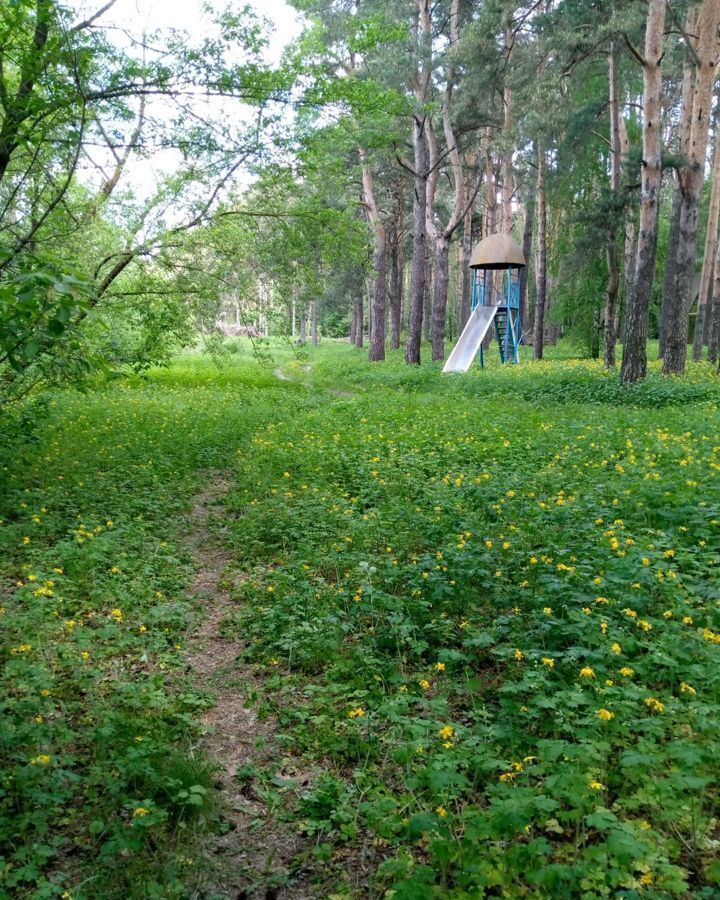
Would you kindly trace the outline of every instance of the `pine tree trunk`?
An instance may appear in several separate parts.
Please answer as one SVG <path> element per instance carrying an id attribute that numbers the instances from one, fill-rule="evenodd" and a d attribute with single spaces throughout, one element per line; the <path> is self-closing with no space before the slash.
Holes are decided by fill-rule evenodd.
<path id="1" fill-rule="evenodd" d="M 356 323 L 355 344 L 356 347 L 362 349 L 364 342 L 364 304 L 361 294 L 356 303 L 355 310 Z"/>
<path id="2" fill-rule="evenodd" d="M 469 317 L 471 309 L 472 273 L 469 268 L 470 257 L 472 250 L 472 204 L 468 206 L 463 222 L 463 234 L 461 248 L 461 270 L 462 288 L 459 321 L 458 325 L 459 333 L 463 330 Z M 465 194 L 468 201 L 469 199 L 470 187 Z"/>
<path id="3" fill-rule="evenodd" d="M 717 32 L 720 21 L 720 0 L 703 0 L 698 20 L 698 35 L 697 52 L 699 63 L 695 80 L 692 109 L 692 126 L 687 166 L 684 167 L 678 241 L 672 290 L 669 307 L 666 340 L 663 350 L 663 373 L 668 374 L 680 374 L 684 372 L 687 353 L 689 313 L 692 301 L 692 286 L 694 278 L 700 206 L 702 195 L 712 93 L 718 46 Z"/>
<path id="4" fill-rule="evenodd" d="M 433 361 L 444 360 L 444 352 L 445 325 L 449 284 L 449 260 L 450 238 L 443 234 L 438 237 L 435 243 L 435 264 L 433 282 L 432 315 L 432 353 L 431 357 Z"/>
<path id="5" fill-rule="evenodd" d="M 415 172 L 414 183 L 413 214 L 413 247 L 410 307 L 405 359 L 408 364 L 420 364 L 421 359 L 420 352 L 425 294 L 426 262 L 426 212 L 427 156 L 424 131 L 425 117 L 418 114 L 413 119 L 413 139 Z"/>
<path id="6" fill-rule="evenodd" d="M 545 169 L 546 165 L 544 149 L 538 148 L 537 204 L 538 219 L 537 228 L 536 302 L 535 309 L 533 343 L 534 357 L 537 361 L 543 358 L 544 342 L 544 328 L 547 282 L 546 258 L 547 212 L 547 207 L 545 181 Z"/>
<path id="7" fill-rule="evenodd" d="M 370 325 L 369 362 L 385 360 L 386 306 L 387 281 L 386 274 L 386 242 L 384 229 L 381 224 L 376 230 L 376 241 L 374 257 L 374 266 L 375 274 L 372 301 L 370 311 L 371 321 Z"/>
<path id="8" fill-rule="evenodd" d="M 619 303 L 616 312 L 616 336 L 624 345 L 624 329 L 623 324 L 625 320 L 623 307 L 627 308 L 628 300 L 633 291 L 636 255 L 636 224 L 633 204 L 626 202 L 625 209 L 624 271 L 624 281 L 623 302 Z M 627 158 L 630 150 L 630 146 L 624 117 L 621 113 L 619 117 L 619 127 L 621 147 L 621 156 L 623 160 L 623 167 L 627 166 Z"/>
<path id="9" fill-rule="evenodd" d="M 425 288 L 423 308 L 423 340 L 427 342 L 431 341 L 432 319 L 432 305 L 433 283 L 434 270 L 433 263 L 432 252 L 428 252 L 426 259 L 426 267 Z"/>
<path id="10" fill-rule="evenodd" d="M 676 170 L 674 174 L 675 187 L 673 193 L 673 202 L 670 221 L 670 228 L 666 253 L 661 306 L 659 344 L 659 357 L 663 357 L 671 318 L 670 309 L 673 302 L 673 295 L 677 262 L 677 252 L 679 237 L 683 187 L 683 170 Z M 678 148 L 683 160 L 687 161 L 692 130 L 693 96 L 695 71 L 690 53 L 686 49 L 681 94 L 681 112 Z M 685 30 L 688 35 L 693 35 L 695 27 L 695 7 L 690 6 L 686 19 Z"/>
<path id="11" fill-rule="evenodd" d="M 647 343 L 648 314 L 656 254 L 659 193 L 661 180 L 661 155 L 662 143 L 660 98 L 661 94 L 661 67 L 665 12 L 665 0 L 650 0 L 647 20 L 644 58 L 643 161 L 639 231 L 633 291 L 628 302 L 625 342 L 621 371 L 621 382 L 629 383 L 645 377 L 647 369 Z"/>
<path id="12" fill-rule="evenodd" d="M 396 197 L 397 203 L 397 212 L 396 221 L 393 232 L 392 251 L 391 306 L 391 348 L 395 350 L 399 349 L 401 332 L 404 279 L 404 178 L 398 182 Z"/>
<path id="13" fill-rule="evenodd" d="M 355 303 L 353 303 L 350 318 L 349 338 L 348 336 L 349 343 L 354 345 L 356 340 L 357 322 L 357 307 Z"/>
<path id="14" fill-rule="evenodd" d="M 529 267 L 532 251 L 536 206 L 537 169 L 533 168 L 531 173 L 525 207 L 525 217 L 522 247 L 526 265 L 520 272 L 520 320 L 523 328 L 528 329 L 530 321 L 529 316 Z"/>
<path id="15" fill-rule="evenodd" d="M 610 187 L 613 199 L 612 219 L 608 234 L 608 246 L 607 251 L 608 273 L 604 314 L 604 364 L 607 369 L 615 367 L 616 321 L 616 308 L 620 285 L 619 256 L 617 243 L 616 210 L 619 203 L 620 187 L 620 160 L 621 152 L 619 120 L 618 76 L 619 44 L 618 39 L 612 38 L 608 59 L 609 63 L 610 150 Z"/>
<path id="16" fill-rule="evenodd" d="M 301 344 L 305 344 L 307 337 L 307 332 L 306 328 L 307 324 L 307 312 L 304 308 L 300 314 L 300 334 L 299 339 Z"/>
<path id="17" fill-rule="evenodd" d="M 712 285 L 715 261 L 718 243 L 718 220 L 720 216 L 720 125 L 716 125 L 711 180 L 711 192 L 705 240 L 702 271 L 693 344 L 693 361 L 699 361 L 702 357 L 703 344 L 707 341 L 706 319 L 712 318 L 708 314 L 709 303 L 712 299 Z"/>
<path id="18" fill-rule="evenodd" d="M 720 250 L 716 255 L 711 291 L 711 295 L 708 348 L 708 360 L 713 363 L 717 362 L 720 349 Z"/>
<path id="19" fill-rule="evenodd" d="M 311 303 L 311 337 L 313 346 L 317 346 L 319 342 L 318 319 L 318 301 L 316 300 Z"/>

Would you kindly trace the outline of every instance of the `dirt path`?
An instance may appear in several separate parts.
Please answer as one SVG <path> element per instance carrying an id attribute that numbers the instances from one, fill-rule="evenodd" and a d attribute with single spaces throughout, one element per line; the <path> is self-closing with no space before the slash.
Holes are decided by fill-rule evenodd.
<path id="1" fill-rule="evenodd" d="M 217 697 L 216 705 L 202 717 L 208 729 L 201 748 L 218 763 L 219 774 L 217 783 L 227 832 L 212 839 L 206 849 L 203 881 L 192 896 L 198 900 L 243 899 L 251 896 L 256 900 L 304 900 L 318 896 L 309 886 L 310 872 L 302 867 L 307 848 L 304 838 L 274 819 L 260 788 L 254 788 L 252 779 L 242 782 L 235 777 L 239 767 L 271 768 L 278 777 L 301 789 L 311 781 L 311 773 L 305 773 L 281 755 L 274 742 L 274 722 L 260 719 L 254 710 L 245 704 L 261 685 L 251 668 L 237 661 L 244 644 L 222 634 L 223 623 L 235 609 L 228 582 L 232 553 L 223 545 L 222 502 L 231 487 L 231 473 L 209 469 L 207 485 L 195 500 L 186 541 L 198 567 L 193 589 L 204 606 L 204 620 L 192 640 L 188 662 L 202 686 Z"/>

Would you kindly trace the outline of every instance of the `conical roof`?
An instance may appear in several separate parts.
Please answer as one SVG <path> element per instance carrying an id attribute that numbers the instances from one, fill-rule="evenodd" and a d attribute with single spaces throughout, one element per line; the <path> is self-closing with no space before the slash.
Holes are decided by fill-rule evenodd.
<path id="1" fill-rule="evenodd" d="M 473 250 L 470 260 L 470 268 L 493 269 L 503 269 L 509 266 L 520 267 L 525 267 L 526 263 L 522 249 L 518 243 L 509 235 L 500 233 L 490 235 L 478 243 Z"/>

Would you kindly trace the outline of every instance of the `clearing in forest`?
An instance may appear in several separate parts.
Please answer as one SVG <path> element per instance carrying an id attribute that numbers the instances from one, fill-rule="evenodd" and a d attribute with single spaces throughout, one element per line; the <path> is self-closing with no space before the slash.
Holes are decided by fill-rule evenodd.
<path id="1" fill-rule="evenodd" d="M 720 874 L 717 847 L 720 457 L 719 388 L 700 366 L 673 383 L 656 375 L 628 391 L 593 362 L 554 361 L 443 379 L 438 367 L 370 366 L 344 345 L 315 351 L 310 372 L 284 364 L 285 381 L 240 355 L 220 369 L 201 357 L 186 357 L 163 372 L 78 394 L 56 393 L 42 439 L 2 459 L 3 702 L 0 891 L 6 896 L 95 898 L 134 897 L 603 897 L 717 896 Z"/>

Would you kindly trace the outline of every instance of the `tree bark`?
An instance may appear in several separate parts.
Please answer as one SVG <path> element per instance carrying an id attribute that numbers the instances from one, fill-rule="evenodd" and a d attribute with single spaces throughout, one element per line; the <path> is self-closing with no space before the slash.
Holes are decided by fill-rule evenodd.
<path id="1" fill-rule="evenodd" d="M 604 364 L 606 368 L 614 368 L 615 362 L 616 329 L 615 331 L 616 308 L 620 284 L 620 278 L 617 239 L 616 211 L 619 206 L 620 192 L 620 163 L 621 151 L 619 117 L 618 77 L 619 45 L 618 38 L 613 38 L 610 45 L 609 62 L 610 153 L 610 188 L 613 200 L 612 217 L 608 233 L 608 246 L 607 251 L 608 273 L 604 314 Z"/>
<path id="2" fill-rule="evenodd" d="M 683 173 L 682 169 L 674 171 L 674 182 L 673 201 L 665 263 L 660 317 L 659 356 L 663 357 L 668 334 L 670 319 L 669 309 L 672 305 L 677 261 L 677 249 L 679 240 L 683 185 Z M 694 80 L 695 70 L 690 50 L 686 48 L 683 70 L 683 77 L 681 93 L 681 116 L 679 126 L 678 150 L 685 164 L 688 156 L 692 129 Z M 687 13 L 685 28 L 686 35 L 695 35 L 695 8 L 691 5 Z M 697 42 L 695 38 L 690 37 L 694 49 Z"/>
<path id="3" fill-rule="evenodd" d="M 385 360 L 386 306 L 387 280 L 387 245 L 386 232 L 376 203 L 373 171 L 369 165 L 366 153 L 361 149 L 363 197 L 365 207 L 374 237 L 374 278 L 370 306 L 370 321 L 369 362 Z"/>
<path id="4" fill-rule="evenodd" d="M 463 232 L 461 250 L 461 280 L 462 288 L 458 327 L 461 333 L 468 319 L 471 311 L 472 273 L 469 268 L 470 257 L 472 250 L 472 229 L 473 205 L 470 201 L 470 191 L 474 190 L 468 182 L 466 186 L 466 210 L 463 222 Z"/>
<path id="5" fill-rule="evenodd" d="M 635 270 L 636 250 L 636 227 L 633 204 L 626 200 L 625 211 L 624 271 L 624 304 L 626 307 L 633 290 Z M 619 119 L 619 127 L 623 167 L 626 166 L 630 147 L 624 115 L 620 114 Z M 623 304 L 619 303 L 616 312 L 616 335 L 624 345 L 624 329 L 622 323 Z"/>
<path id="6" fill-rule="evenodd" d="M 419 365 L 421 360 L 421 346 L 425 289 L 427 237 L 427 182 L 429 178 L 425 132 L 427 118 L 422 109 L 426 100 L 432 65 L 432 42 L 430 8 L 429 0 L 415 0 L 417 15 L 416 41 L 420 59 L 418 70 L 413 78 L 413 90 L 417 106 L 413 119 L 414 183 L 413 214 L 413 249 L 410 309 L 405 357 L 406 363 Z"/>
<path id="7" fill-rule="evenodd" d="M 711 318 L 707 313 L 709 303 L 712 299 L 712 285 L 715 261 L 718 243 L 718 220 L 720 216 L 720 125 L 716 125 L 711 180 L 711 191 L 705 240 L 702 271 L 693 344 L 693 361 L 699 361 L 702 357 L 703 344 L 707 341 L 706 332 L 706 318 Z"/>
<path id="8" fill-rule="evenodd" d="M 423 340 L 427 342 L 431 341 L 432 317 L 432 301 L 434 278 L 434 263 L 432 251 L 429 251 L 426 260 L 426 266 L 425 287 L 423 309 L 423 326 L 422 328 Z"/>
<path id="9" fill-rule="evenodd" d="M 694 278 L 700 206 L 702 195 L 714 74 L 718 59 L 718 45 L 717 32 L 720 21 L 720 0 L 703 0 L 698 19 L 698 32 L 697 53 L 699 60 L 695 81 L 692 109 L 692 125 L 687 163 L 682 174 L 682 197 L 675 268 L 668 315 L 668 323 L 663 355 L 663 373 L 668 374 L 681 374 L 685 368 L 688 338 L 688 321 L 692 298 L 692 286 Z"/>
<path id="10" fill-rule="evenodd" d="M 534 166 L 531 171 L 525 207 L 525 218 L 522 247 L 526 265 L 520 272 L 520 317 L 521 325 L 525 328 L 529 328 L 530 321 L 529 316 L 529 265 L 532 254 L 533 236 L 536 208 L 537 170 Z"/>
<path id="11" fill-rule="evenodd" d="M 307 309 L 302 309 L 300 316 L 300 334 L 299 339 L 301 344 L 306 344 L 307 334 L 306 328 L 307 324 Z"/>
<path id="12" fill-rule="evenodd" d="M 630 383 L 645 377 L 647 369 L 647 342 L 648 313 L 656 255 L 658 206 L 661 177 L 661 157 L 662 143 L 660 98 L 661 92 L 661 67 L 666 0 L 650 0 L 646 28 L 643 72 L 644 82 L 643 129 L 643 163 L 639 231 L 633 291 L 629 299 L 621 375 L 622 383 Z"/>
<path id="13" fill-rule="evenodd" d="M 502 182 L 502 220 L 501 231 L 506 234 L 511 234 L 513 226 L 512 206 L 513 188 L 512 158 L 513 154 L 512 131 L 513 126 L 512 109 L 512 92 L 507 83 L 507 73 L 510 69 L 513 52 L 514 38 L 514 31 L 512 25 L 512 15 L 510 12 L 510 20 L 506 27 L 505 65 L 506 77 L 503 86 L 503 105 L 504 111 L 503 140 L 505 145 L 501 164 L 502 172 L 501 178 Z"/>
<path id="14" fill-rule="evenodd" d="M 544 149 L 539 147 L 538 152 L 537 198 L 537 209 L 538 213 L 537 234 L 536 299 L 534 322 L 533 345 L 534 357 L 537 361 L 543 358 L 544 342 L 544 326 L 547 284 L 546 256 L 547 210 L 545 179 L 546 162 Z"/>
<path id="15" fill-rule="evenodd" d="M 720 251 L 716 255 L 713 279 L 712 290 L 710 324 L 710 334 L 708 344 L 708 360 L 713 363 L 717 362 L 720 349 Z"/>
<path id="16" fill-rule="evenodd" d="M 314 300 L 311 304 L 311 338 L 313 346 L 317 346 L 319 342 L 318 319 L 318 301 Z"/>
<path id="17" fill-rule="evenodd" d="M 404 179 L 400 179 L 397 184 L 396 191 L 396 219 L 393 229 L 393 239 L 391 243 L 391 249 L 392 272 L 390 285 L 391 297 L 391 307 L 390 311 L 391 325 L 391 348 L 395 350 L 399 349 L 401 332 L 404 280 L 404 246 L 405 234 L 404 213 Z"/>
<path id="18" fill-rule="evenodd" d="M 360 349 L 363 349 L 364 339 L 364 305 L 362 295 L 360 295 L 355 306 L 356 329 L 355 336 L 355 346 Z"/>
<path id="19" fill-rule="evenodd" d="M 443 234 L 437 238 L 435 249 L 434 286 L 432 311 L 431 354 L 432 361 L 444 360 L 444 341 L 449 279 L 449 261 L 450 237 Z"/>
<path id="20" fill-rule="evenodd" d="M 421 358 L 420 352 L 425 294 L 426 266 L 426 220 L 427 156 L 424 131 L 426 119 L 420 115 L 414 115 L 413 123 L 414 164 L 415 168 L 413 210 L 413 246 L 410 307 L 405 359 L 408 364 L 420 364 Z"/>

